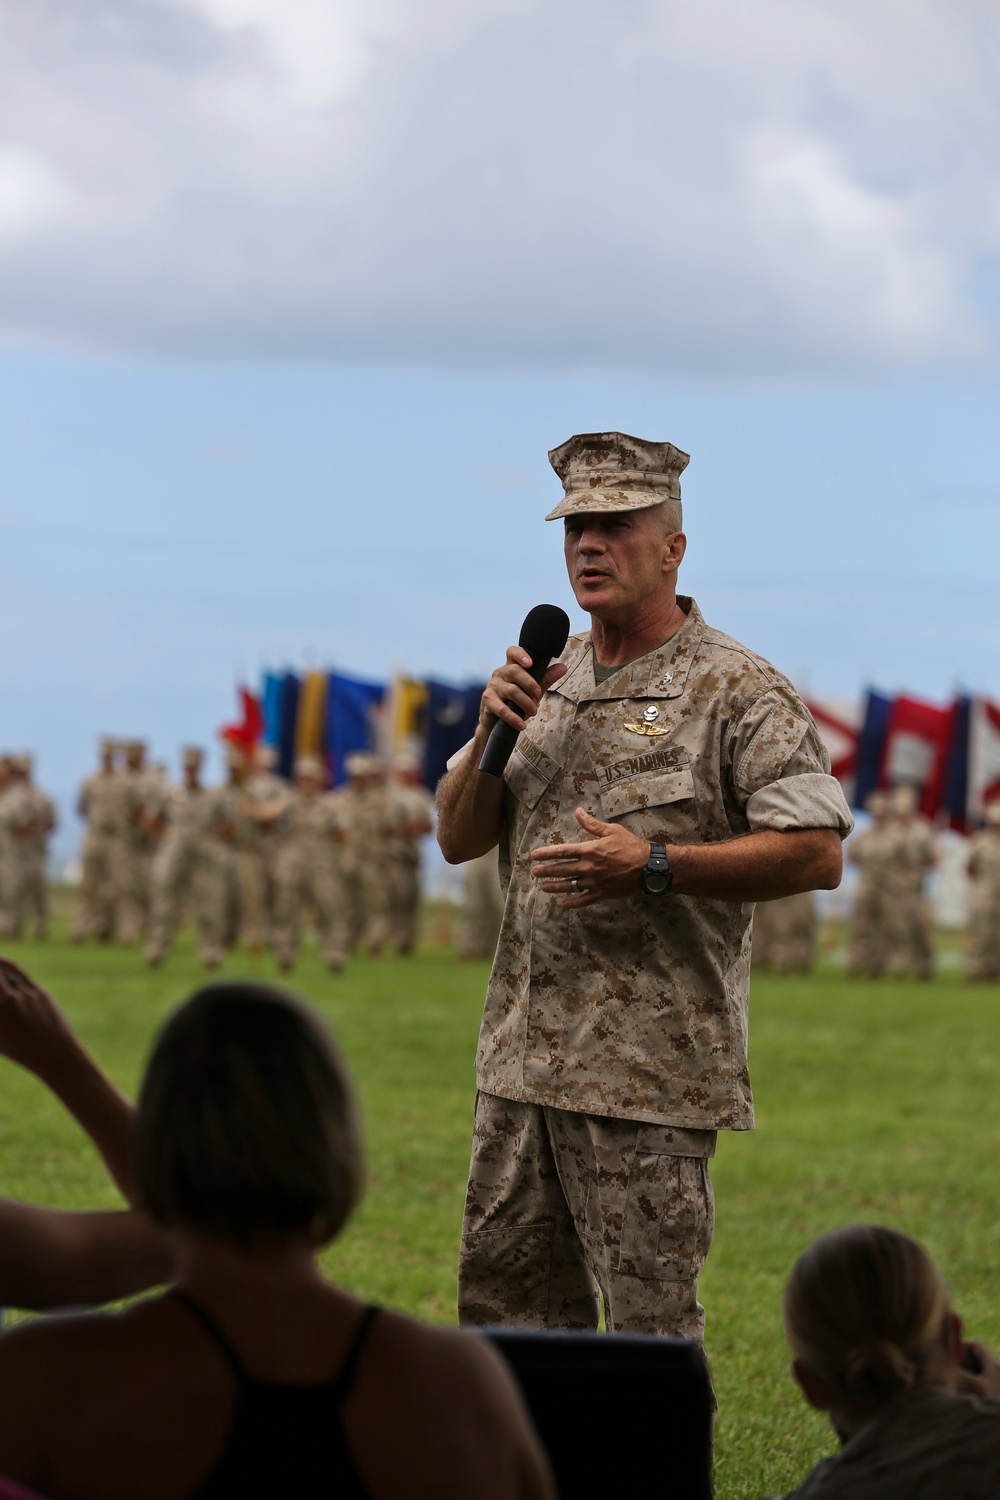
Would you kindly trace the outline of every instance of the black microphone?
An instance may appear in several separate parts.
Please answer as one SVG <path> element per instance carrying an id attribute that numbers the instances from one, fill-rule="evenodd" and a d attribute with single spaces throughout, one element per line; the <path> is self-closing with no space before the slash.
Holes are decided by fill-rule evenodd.
<path id="1" fill-rule="evenodd" d="M 566 612 L 558 606 L 543 604 L 531 609 L 523 622 L 518 643 L 530 656 L 533 664 L 528 671 L 536 682 L 540 682 L 553 659 L 562 654 L 568 638 L 570 623 Z M 479 767 L 480 772 L 501 778 L 520 732 L 499 718 L 491 730 Z"/>

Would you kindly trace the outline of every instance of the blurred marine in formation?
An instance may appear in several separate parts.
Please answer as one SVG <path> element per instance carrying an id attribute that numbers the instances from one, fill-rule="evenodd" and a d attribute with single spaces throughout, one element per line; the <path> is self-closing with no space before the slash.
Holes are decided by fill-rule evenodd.
<path id="1" fill-rule="evenodd" d="M 492 959 L 496 948 L 503 916 L 503 895 L 500 883 L 497 848 L 461 865 L 462 895 L 461 916 L 456 946 L 461 957 L 468 960 Z"/>
<path id="2" fill-rule="evenodd" d="M 391 776 L 391 798 L 393 813 L 389 826 L 390 878 L 392 904 L 391 939 L 399 955 L 409 955 L 417 945 L 421 892 L 421 843 L 433 830 L 433 798 L 423 785 L 420 763 L 413 757 L 403 755 L 393 759 Z"/>
<path id="3" fill-rule="evenodd" d="M 758 902 L 754 909 L 752 932 L 752 962 L 755 968 L 773 970 L 781 974 L 809 974 L 816 960 L 818 925 L 815 903 L 811 893 L 805 892 L 770 901 Z"/>
<path id="4" fill-rule="evenodd" d="M 116 834 L 117 820 L 116 805 L 119 784 L 116 764 L 117 746 L 114 740 L 105 737 L 100 743 L 100 764 L 98 770 L 85 780 L 80 790 L 77 805 L 78 814 L 86 823 L 82 863 L 82 873 L 76 912 L 71 935 L 73 941 L 80 942 L 93 938 L 106 942 L 115 936 L 115 879 L 112 853 Z"/>
<path id="5" fill-rule="evenodd" d="M 347 919 L 341 849 L 345 835 L 338 795 L 324 791 L 325 771 L 322 761 L 313 756 L 301 756 L 295 762 L 295 787 L 280 816 L 277 867 L 278 924 L 275 939 L 275 952 L 280 969 L 290 971 L 297 958 L 304 916 L 310 911 L 315 915 L 321 953 L 328 970 L 337 974 L 343 968 L 349 953 Z"/>
<path id="6" fill-rule="evenodd" d="M 45 938 L 48 930 L 48 917 L 45 870 L 48 838 L 56 823 L 54 803 L 32 782 L 33 762 L 30 755 L 0 756 L 0 936 L 14 940 L 23 934 L 26 924 L 32 926 L 36 937 Z"/>
<path id="7" fill-rule="evenodd" d="M 918 794 L 911 785 L 900 785 L 893 790 L 890 799 L 890 819 L 892 854 L 884 875 L 890 948 L 888 971 L 899 978 L 910 973 L 921 979 L 930 979 L 933 968 L 930 916 L 925 894 L 925 878 L 936 862 L 935 836 L 932 823 L 918 812 Z"/>
<path id="8" fill-rule="evenodd" d="M 205 754 L 199 747 L 187 747 L 182 753 L 183 784 L 168 791 L 160 805 L 160 842 L 152 867 L 151 919 L 145 957 L 152 968 L 162 964 L 183 914 L 187 914 L 197 927 L 201 962 L 209 969 L 219 966 L 226 946 L 230 906 L 228 814 L 219 788 L 207 789 L 200 778 Z"/>
<path id="9" fill-rule="evenodd" d="M 967 979 L 1000 981 L 1000 800 L 987 805 L 984 826 L 972 835 L 968 866 L 968 873 L 971 881 L 970 912 L 966 969 Z"/>

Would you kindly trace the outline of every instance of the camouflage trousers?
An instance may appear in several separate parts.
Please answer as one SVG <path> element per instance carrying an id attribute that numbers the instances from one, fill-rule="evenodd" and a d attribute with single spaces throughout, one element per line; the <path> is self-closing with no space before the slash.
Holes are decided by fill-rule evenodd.
<path id="1" fill-rule="evenodd" d="M 602 1299 L 608 1331 L 674 1335 L 702 1341 L 705 1311 L 697 1301 L 697 1282 L 712 1240 L 714 1203 L 707 1162 L 715 1149 L 716 1131 L 687 1130 L 578 1113 L 504 1099 L 481 1092 L 477 1097 L 474 1137 L 459 1267 L 459 1321 L 464 1325 L 504 1325 L 534 1328 L 595 1330 Z"/>
<path id="2" fill-rule="evenodd" d="M 970 916 L 966 965 L 966 974 L 969 979 L 1000 979 L 1000 891 L 975 891 Z"/>
<path id="3" fill-rule="evenodd" d="M 930 923 L 923 899 L 920 895 L 894 895 L 886 906 L 889 947 L 888 972 L 898 977 L 913 972 L 919 979 L 929 978 L 933 969 L 933 954 L 930 938 Z"/>
<path id="4" fill-rule="evenodd" d="M 83 853 L 81 882 L 72 930 L 72 940 L 78 942 L 91 938 L 106 940 L 112 937 L 115 931 L 115 889 L 112 862 L 112 836 L 91 832 L 87 836 Z"/>
<path id="5" fill-rule="evenodd" d="M 390 938 L 398 952 L 405 955 L 413 951 L 417 943 L 421 889 L 420 887 L 420 865 L 401 858 L 396 860 L 390 868 L 391 907 L 390 914 Z"/>

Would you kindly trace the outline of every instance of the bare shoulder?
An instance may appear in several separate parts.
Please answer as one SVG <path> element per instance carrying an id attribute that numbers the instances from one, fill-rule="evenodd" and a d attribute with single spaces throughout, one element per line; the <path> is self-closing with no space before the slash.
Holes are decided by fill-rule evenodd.
<path id="1" fill-rule="evenodd" d="M 426 1494 L 448 1493 L 500 1500 L 515 1496 L 541 1500 L 552 1494 L 546 1463 L 515 1381 L 505 1363 L 485 1338 L 458 1330 L 428 1327 L 400 1314 L 382 1313 L 372 1348 L 370 1392 L 377 1392 L 381 1410 L 393 1408 L 399 1442 L 398 1455 L 408 1454 L 400 1477 L 380 1471 L 374 1493 L 394 1495 L 393 1482 L 401 1477 L 410 1485 L 397 1492 L 414 1495 L 414 1471 L 426 1476 Z"/>

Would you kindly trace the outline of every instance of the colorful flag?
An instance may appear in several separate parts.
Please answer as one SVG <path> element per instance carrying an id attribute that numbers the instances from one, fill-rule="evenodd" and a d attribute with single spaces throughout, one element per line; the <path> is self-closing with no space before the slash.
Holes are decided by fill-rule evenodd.
<path id="1" fill-rule="evenodd" d="M 462 688 L 436 682 L 427 681 L 427 738 L 424 761 L 424 783 L 432 792 L 445 772 L 448 759 L 474 735 L 479 719 L 481 698 L 486 685 L 472 685 Z"/>
<path id="2" fill-rule="evenodd" d="M 982 820 L 986 805 L 1000 797 L 1000 706 L 984 697 L 977 697 L 972 700 L 970 711 L 967 804 L 969 823 L 976 827 Z"/>
<path id="3" fill-rule="evenodd" d="M 866 699 L 861 731 L 858 744 L 853 807 L 863 808 L 867 797 L 878 787 L 886 733 L 892 706 L 892 700 L 873 690 L 869 690 Z"/>
<path id="4" fill-rule="evenodd" d="M 354 751 L 374 749 L 377 743 L 379 713 L 385 694 L 384 685 L 349 678 L 338 673 L 330 673 L 326 731 L 326 749 L 333 785 L 341 785 L 346 778 L 344 763 L 346 756 Z"/>
<path id="5" fill-rule="evenodd" d="M 263 715 L 259 699 L 245 687 L 240 687 L 239 692 L 241 702 L 242 718 L 240 722 L 227 725 L 220 732 L 220 736 L 229 743 L 239 747 L 248 756 L 260 738 L 263 730 Z"/>
<path id="6" fill-rule="evenodd" d="M 261 695 L 264 723 L 263 742 L 276 750 L 280 741 L 280 736 L 283 681 L 282 675 L 272 672 L 265 672 Z"/>
<path id="7" fill-rule="evenodd" d="M 411 754 L 422 760 L 426 737 L 426 712 L 428 692 L 425 683 L 397 674 L 391 686 L 384 724 L 386 732 L 386 748 L 389 755 Z"/>
<path id="8" fill-rule="evenodd" d="M 942 796 L 954 715 L 954 706 L 942 708 L 901 694 L 893 701 L 884 742 L 879 784 L 885 787 L 907 784 L 916 787 L 920 794 L 920 809 L 925 817 L 932 818 L 936 815 Z"/>
<path id="9" fill-rule="evenodd" d="M 958 832 L 968 832 L 970 825 L 968 802 L 969 741 L 972 701 L 969 697 L 963 696 L 956 700 L 953 709 L 951 732 L 941 800 L 942 808 L 948 813 L 950 826 Z"/>
<path id="10" fill-rule="evenodd" d="M 831 772 L 842 784 L 848 801 L 853 803 L 861 729 L 862 705 L 856 700 L 808 698 L 804 700 L 816 723 L 831 760 Z"/>
<path id="11" fill-rule="evenodd" d="M 329 680 L 328 674 L 323 671 L 310 671 L 303 677 L 297 710 L 295 744 L 295 756 L 323 756 L 325 748 L 325 726 Z"/>
<path id="12" fill-rule="evenodd" d="M 295 739 L 300 682 L 298 675 L 290 671 L 284 674 L 282 684 L 280 726 L 278 744 L 279 758 L 277 767 L 279 774 L 287 778 L 292 777 L 295 754 Z"/>

